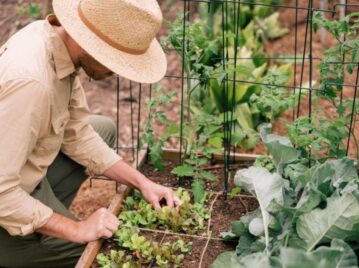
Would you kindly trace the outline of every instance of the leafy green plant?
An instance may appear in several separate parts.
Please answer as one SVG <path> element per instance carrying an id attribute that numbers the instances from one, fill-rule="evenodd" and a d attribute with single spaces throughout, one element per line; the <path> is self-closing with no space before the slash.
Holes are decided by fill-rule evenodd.
<path id="1" fill-rule="evenodd" d="M 191 124 L 184 124 L 184 136 L 186 151 L 186 157 L 183 164 L 173 169 L 172 173 L 180 177 L 190 177 L 193 179 L 192 186 L 192 191 L 194 195 L 194 199 L 195 203 L 203 203 L 206 197 L 205 190 L 205 181 L 218 181 L 217 177 L 212 173 L 203 169 L 203 166 L 207 164 L 211 158 L 214 152 L 218 151 L 218 147 L 221 147 L 223 136 L 218 135 L 217 131 L 221 126 L 221 119 L 205 114 L 192 118 Z"/>
<path id="2" fill-rule="evenodd" d="M 315 113 L 312 118 L 306 117 L 299 117 L 296 121 L 289 125 L 288 129 L 289 133 L 288 133 L 291 140 L 296 147 L 301 150 L 303 155 L 309 156 L 310 154 L 317 159 L 338 158 L 344 157 L 346 154 L 346 144 L 342 141 L 347 138 L 349 133 L 347 129 L 350 118 L 346 117 L 338 117 L 330 120 Z"/>
<path id="3" fill-rule="evenodd" d="M 223 134 L 224 129 L 232 129 L 233 133 L 231 143 L 242 148 L 249 149 L 255 145 L 258 139 L 255 129 L 260 122 L 276 119 L 282 113 L 294 104 L 292 96 L 282 88 L 290 82 L 292 74 L 290 65 L 269 68 L 263 52 L 263 41 L 256 35 L 257 31 L 254 26 L 254 22 L 246 23 L 246 28 L 240 31 L 239 46 L 235 53 L 232 28 L 226 29 L 226 36 L 230 40 L 226 50 L 228 54 L 228 60 L 222 62 L 223 48 L 222 34 L 206 35 L 206 25 L 200 22 L 192 23 L 186 22 L 186 42 L 183 42 L 183 22 L 180 18 L 169 24 L 170 34 L 165 43 L 169 47 L 173 48 L 184 58 L 184 68 L 188 76 L 195 79 L 187 79 L 188 92 L 187 96 L 189 109 L 188 117 L 206 114 L 219 116 L 228 118 L 226 122 L 222 121 L 222 128 L 218 128 L 216 132 Z M 277 20 L 277 16 L 267 18 L 271 21 Z M 268 86 L 259 86 L 262 84 L 268 84 Z M 229 142 L 222 139 L 222 143 Z"/>
<path id="4" fill-rule="evenodd" d="M 157 265 L 160 267 L 180 267 L 181 264 L 184 258 L 184 254 L 190 252 L 192 249 L 192 243 L 185 243 L 183 240 L 179 239 L 172 243 L 171 242 L 167 242 L 160 244 L 156 242 L 149 240 L 144 236 L 139 235 L 139 230 L 135 228 L 130 228 L 122 227 L 115 234 L 115 240 L 123 250 L 116 251 L 111 249 L 110 256 L 105 256 L 102 252 L 97 256 L 97 260 L 101 267 L 106 268 L 118 267 L 139 268 L 143 265 L 152 263 Z M 132 254 L 128 254 L 128 252 L 133 252 Z"/>
<path id="5" fill-rule="evenodd" d="M 329 97 L 330 99 L 334 99 L 337 93 L 342 91 L 343 88 L 345 69 L 350 75 L 354 69 L 358 64 L 359 60 L 359 41 L 357 37 L 357 30 L 359 26 L 359 12 L 355 12 L 350 14 L 341 20 L 340 21 L 330 20 L 324 17 L 322 13 L 316 12 L 313 18 L 314 30 L 317 30 L 322 27 L 332 34 L 338 41 L 338 44 L 325 51 L 323 60 L 319 63 L 320 73 L 320 79 L 322 94 Z M 344 63 L 343 59 L 348 62 Z M 342 40 L 344 36 L 346 40 Z"/>
<path id="6" fill-rule="evenodd" d="M 171 209 L 168 207 L 164 207 L 160 209 L 156 210 L 148 203 L 143 199 L 141 195 L 137 192 L 133 195 L 126 198 L 123 209 L 119 216 L 122 226 L 127 227 L 132 227 L 136 226 L 145 227 L 153 229 L 168 229 L 176 232 L 197 233 L 203 230 L 206 222 L 209 218 L 209 208 L 203 203 L 192 203 L 189 193 L 180 188 L 175 193 L 181 200 L 183 204 L 180 207 Z"/>
<path id="7" fill-rule="evenodd" d="M 156 85 L 153 89 L 155 96 L 146 102 L 146 111 L 149 116 L 145 123 L 143 129 L 143 133 L 140 137 L 140 141 L 139 148 L 141 149 L 145 143 L 149 148 L 149 154 L 150 160 L 156 169 L 161 170 L 164 168 L 162 155 L 165 142 L 173 135 L 179 132 L 179 126 L 175 124 L 170 123 L 162 109 L 164 105 L 165 106 L 169 105 L 171 101 L 176 94 L 176 91 L 173 90 L 168 92 L 167 93 L 163 92 L 163 87 L 160 85 Z M 157 138 L 153 130 L 153 124 L 161 124 L 166 127 L 164 133 Z"/>
<path id="8" fill-rule="evenodd" d="M 261 126 L 262 139 L 271 155 L 271 161 L 275 166 L 275 171 L 270 164 L 269 170 L 259 166 L 237 171 L 235 178 L 235 184 L 258 198 L 259 208 L 243 217 L 238 221 L 233 222 L 232 232 L 222 234 L 226 238 L 240 237 L 236 252 L 223 255 L 214 263 L 212 267 L 221 267 L 217 265 L 227 262 L 235 267 L 300 267 L 302 261 L 314 264 L 320 254 L 324 254 L 321 267 L 343 267 L 338 266 L 343 258 L 353 255 L 353 251 L 346 242 L 356 241 L 359 235 L 357 226 L 359 222 L 359 178 L 353 161 L 347 158 L 314 163 L 309 168 L 307 159 L 302 157 L 299 149 L 295 149 L 288 138 L 270 134 L 270 125 Z M 357 265 L 356 258 L 350 258 L 351 263 Z M 331 252 L 335 258 L 328 254 L 322 252 Z M 292 259 L 288 256 L 297 256 L 298 258 Z M 326 243 L 333 243 L 327 248 Z"/>

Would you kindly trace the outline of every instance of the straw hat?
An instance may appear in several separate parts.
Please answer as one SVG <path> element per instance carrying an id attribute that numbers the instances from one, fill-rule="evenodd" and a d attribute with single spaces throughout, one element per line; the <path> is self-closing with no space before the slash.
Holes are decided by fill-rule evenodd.
<path id="1" fill-rule="evenodd" d="M 162 14 L 159 6 L 156 0 L 54 0 L 53 5 L 54 11 L 58 19 L 71 37 L 88 53 L 103 65 L 115 73 L 134 81 L 144 83 L 153 83 L 158 81 L 165 75 L 167 64 L 165 55 L 159 43 L 155 38 L 162 24 Z"/>

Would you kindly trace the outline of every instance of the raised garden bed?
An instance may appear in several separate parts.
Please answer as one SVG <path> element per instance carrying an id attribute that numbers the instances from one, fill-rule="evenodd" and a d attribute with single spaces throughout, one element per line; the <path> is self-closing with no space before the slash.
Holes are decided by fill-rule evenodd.
<path id="1" fill-rule="evenodd" d="M 178 267 L 209 267 L 220 253 L 234 249 L 238 241 L 230 241 L 224 242 L 220 237 L 220 233 L 230 230 L 232 221 L 238 220 L 238 218 L 250 211 L 254 210 L 258 206 L 255 198 L 244 194 L 225 198 L 222 193 L 223 183 L 221 179 L 217 182 L 212 182 L 207 184 L 207 198 L 203 205 L 208 210 L 208 217 L 205 219 L 203 228 L 198 230 L 194 230 L 189 227 L 190 231 L 177 230 L 175 231 L 160 225 L 154 226 L 137 226 L 136 231 L 139 236 L 144 236 L 148 241 L 155 242 L 161 245 L 167 242 L 175 242 L 181 239 L 192 251 L 183 253 L 184 258 Z M 178 152 L 173 150 L 164 150 L 165 167 L 165 171 L 155 172 L 151 166 L 145 163 L 145 153 L 141 153 L 139 161 L 139 169 L 149 178 L 161 184 L 175 188 L 182 187 L 191 195 L 190 191 L 185 188 L 190 188 L 190 182 L 185 179 L 179 179 L 170 172 L 174 166 L 175 162 L 178 158 Z M 89 244 L 78 263 L 77 267 L 101 267 L 96 260 L 97 253 L 103 253 L 106 255 L 110 255 L 111 250 L 123 250 L 131 260 L 136 260 L 136 254 L 125 248 L 119 246 L 117 241 L 111 239 L 104 242 L 100 241 Z M 117 215 L 121 212 L 129 210 L 126 201 L 127 196 L 134 196 L 132 191 L 126 187 L 121 187 L 119 192 L 114 199 L 110 208 L 113 213 Z M 221 163 L 222 155 L 214 155 L 212 163 L 207 167 L 220 178 L 222 173 L 223 166 Z M 249 166 L 257 156 L 251 155 L 238 154 L 234 157 L 239 164 L 234 167 L 241 168 Z M 155 261 L 141 266 L 144 267 L 158 267 Z M 173 264 L 167 267 L 177 267 Z M 125 228 L 123 224 L 121 228 Z"/>

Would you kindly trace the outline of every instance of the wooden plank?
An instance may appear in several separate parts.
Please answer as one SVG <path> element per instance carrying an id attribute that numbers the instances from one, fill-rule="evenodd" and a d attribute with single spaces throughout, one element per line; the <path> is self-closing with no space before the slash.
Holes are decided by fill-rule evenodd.
<path id="1" fill-rule="evenodd" d="M 104 241 L 103 239 L 99 239 L 99 240 L 88 243 L 78 262 L 74 268 L 87 268 L 91 266 L 101 248 Z M 112 213 L 117 216 L 120 211 L 122 202 L 132 190 L 129 186 L 121 185 L 118 192 L 112 200 L 108 210 Z M 139 155 L 139 159 L 138 164 L 140 168 L 143 165 L 145 161 L 147 153 L 145 150 L 142 150 Z M 136 161 L 133 162 L 132 167 L 136 168 Z"/>

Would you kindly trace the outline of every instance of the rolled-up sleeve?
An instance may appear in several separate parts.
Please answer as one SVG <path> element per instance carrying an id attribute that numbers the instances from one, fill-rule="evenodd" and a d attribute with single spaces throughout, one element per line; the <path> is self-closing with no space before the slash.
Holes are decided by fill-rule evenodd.
<path id="1" fill-rule="evenodd" d="M 43 122 L 50 100 L 48 93 L 42 85 L 36 81 L 16 80 L 10 80 L 1 85 L 0 92 L 0 196 L 0 226 L 7 230 L 12 235 L 24 236 L 32 233 L 37 229 L 43 226 L 53 214 L 53 210 L 36 199 L 30 196 L 30 194 L 21 188 L 21 179 L 20 172 L 27 160 L 28 156 L 33 150 Z"/>
<path id="2" fill-rule="evenodd" d="M 70 119 L 65 128 L 64 140 L 61 149 L 63 153 L 64 153 L 75 161 L 88 168 L 93 174 L 101 175 L 118 161 L 121 160 L 120 156 L 116 154 L 116 152 L 108 146 L 96 132 L 89 123 L 90 114 L 84 91 L 79 79 L 76 75 L 73 83 L 70 104 L 69 103 Z"/>

